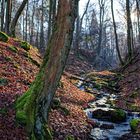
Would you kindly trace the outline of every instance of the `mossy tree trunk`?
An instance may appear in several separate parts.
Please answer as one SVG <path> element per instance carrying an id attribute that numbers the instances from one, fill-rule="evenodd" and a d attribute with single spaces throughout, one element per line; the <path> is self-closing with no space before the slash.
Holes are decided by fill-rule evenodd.
<path id="1" fill-rule="evenodd" d="M 30 88 L 22 97 L 18 99 L 16 106 L 17 110 L 17 117 L 21 116 L 25 119 L 27 126 L 27 130 L 29 131 L 30 135 L 30 139 L 39 140 L 48 140 L 52 138 L 47 134 L 48 130 L 47 124 L 48 120 L 48 115 L 51 102 L 53 98 L 65 66 L 66 61 L 70 50 L 70 46 L 71 46 L 74 27 L 74 24 L 76 16 L 78 3 L 79 0 L 59 0 L 56 20 L 52 35 L 48 43 L 48 45 L 42 66 L 41 65 L 40 71 L 34 82 Z"/>

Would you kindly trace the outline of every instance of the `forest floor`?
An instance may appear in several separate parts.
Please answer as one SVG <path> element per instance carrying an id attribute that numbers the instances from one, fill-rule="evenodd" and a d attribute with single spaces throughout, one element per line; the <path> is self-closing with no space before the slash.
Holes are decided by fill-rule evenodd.
<path id="1" fill-rule="evenodd" d="M 127 110 L 136 111 L 140 111 L 140 50 L 138 47 L 137 52 L 135 52 L 135 55 L 131 62 L 126 68 L 122 69 L 121 70 L 122 76 L 120 81 L 119 82 L 119 86 L 121 90 L 122 97 L 117 101 L 117 104 L 118 106 Z"/>
<path id="2" fill-rule="evenodd" d="M 37 49 L 33 48 L 27 51 L 20 47 L 20 41 L 10 38 L 8 43 L 0 42 L 0 139 L 5 140 L 27 140 L 27 135 L 24 127 L 17 122 L 15 114 L 15 110 L 14 106 L 16 99 L 27 91 L 34 79 L 39 69 L 38 64 L 40 64 L 42 60 Z M 81 75 L 88 72 L 93 71 L 93 67 L 86 61 L 75 58 L 71 51 L 67 65 L 66 70 L 69 74 L 63 74 L 60 84 L 55 97 L 54 103 L 56 102 L 59 104 L 53 104 L 51 109 L 49 121 L 49 125 L 53 133 L 54 140 L 63 140 L 67 137 L 73 136 L 80 140 L 84 140 L 88 139 L 88 135 L 90 132 L 91 124 L 83 110 L 88 106 L 88 102 L 94 100 L 94 95 L 80 90 L 73 84 L 71 78 L 67 75 Z M 116 103 L 116 105 L 122 108 L 134 110 L 139 110 L 140 108 L 140 61 L 140 56 L 138 53 L 137 55 L 130 65 L 122 72 L 120 80 L 118 84 L 121 92 L 122 96 Z"/>
<path id="3" fill-rule="evenodd" d="M 36 49 L 32 48 L 28 51 L 27 51 L 20 47 L 20 41 L 10 38 L 8 43 L 0 42 L 0 140 L 26 140 L 27 136 L 23 126 L 18 123 L 16 119 L 14 105 L 17 98 L 26 92 L 35 78 L 39 68 L 37 64 L 42 62 L 41 57 Z M 54 136 L 54 139 L 59 140 L 63 140 L 67 137 L 72 135 L 80 139 L 87 139 L 88 134 L 90 131 L 90 125 L 87 120 L 87 118 L 83 110 L 89 101 L 93 100 L 94 96 L 79 90 L 77 87 L 72 84 L 69 78 L 64 74 L 61 79 L 60 86 L 57 90 L 55 100 L 61 102 L 61 105 L 52 107 L 50 114 L 49 124 Z"/>

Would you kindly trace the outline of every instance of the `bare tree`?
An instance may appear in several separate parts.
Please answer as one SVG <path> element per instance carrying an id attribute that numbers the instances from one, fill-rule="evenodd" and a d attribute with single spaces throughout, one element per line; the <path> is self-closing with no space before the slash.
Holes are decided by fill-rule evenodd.
<path id="1" fill-rule="evenodd" d="M 111 0 L 111 6 L 112 16 L 114 29 L 115 39 L 116 44 L 116 48 L 118 55 L 121 65 L 123 65 L 124 64 L 121 56 L 119 48 L 118 39 L 117 30 L 116 32 L 117 28 L 116 30 L 116 25 L 114 15 L 113 4 L 113 0 Z"/>
<path id="2" fill-rule="evenodd" d="M 15 37 L 15 28 L 18 20 L 20 16 L 28 1 L 29 0 L 23 0 L 23 1 L 16 13 L 14 18 L 13 19 L 11 23 L 10 32 L 11 36 Z"/>

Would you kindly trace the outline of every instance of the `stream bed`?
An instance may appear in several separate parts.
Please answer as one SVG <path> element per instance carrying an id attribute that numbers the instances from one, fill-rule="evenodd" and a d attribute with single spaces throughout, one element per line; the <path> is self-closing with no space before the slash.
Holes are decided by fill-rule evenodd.
<path id="1" fill-rule="evenodd" d="M 89 103 L 89 107 L 85 110 L 85 112 L 89 119 L 92 120 L 96 124 L 91 131 L 90 138 L 92 140 L 124 140 L 123 137 L 123 135 L 128 134 L 131 132 L 130 124 L 130 120 L 134 119 L 135 118 L 140 118 L 140 112 L 134 112 L 124 111 L 125 113 L 125 120 L 118 122 L 114 122 L 110 119 L 112 119 L 112 116 L 108 116 L 108 118 L 98 118 L 97 116 L 101 115 L 99 114 L 104 114 L 107 112 L 111 112 L 116 109 L 111 103 L 113 102 L 120 96 L 119 93 L 108 93 L 104 91 L 93 88 L 92 91 L 90 90 L 95 96 L 95 100 Z M 83 82 L 79 81 L 78 86 L 81 90 L 85 90 L 85 88 Z M 90 89 L 91 89 L 91 85 L 89 84 Z M 136 140 L 139 140 L 139 137 L 138 139 L 133 138 Z M 131 138 L 127 140 L 132 140 Z M 96 114 L 97 112 L 98 114 L 98 115 Z"/>

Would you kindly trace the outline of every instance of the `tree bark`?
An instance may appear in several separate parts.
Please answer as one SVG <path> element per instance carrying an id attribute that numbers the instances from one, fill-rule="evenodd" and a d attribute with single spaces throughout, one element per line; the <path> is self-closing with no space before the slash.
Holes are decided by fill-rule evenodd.
<path id="1" fill-rule="evenodd" d="M 124 64 L 120 53 L 118 42 L 118 37 L 116 29 L 116 25 L 114 15 L 113 4 L 113 0 L 111 0 L 111 6 L 112 16 L 114 29 L 115 39 L 116 44 L 116 48 L 118 55 L 119 60 L 122 66 Z"/>
<path id="2" fill-rule="evenodd" d="M 18 20 L 23 10 L 28 2 L 28 0 L 23 0 L 23 1 L 16 13 L 14 18 L 13 19 L 11 23 L 10 30 L 10 35 L 14 37 L 15 37 L 15 28 Z"/>
<path id="3" fill-rule="evenodd" d="M 66 61 L 69 53 L 72 41 L 73 32 L 74 28 L 74 24 L 77 12 L 77 8 L 78 2 L 80 0 L 59 0 L 57 16 L 55 26 L 53 30 L 53 33 L 48 43 L 48 45 L 44 59 L 39 73 L 31 87 L 17 102 L 17 116 L 20 111 L 25 117 L 26 115 L 26 121 L 28 130 L 30 134 L 30 139 L 39 140 L 47 140 L 52 139 L 44 132 L 46 132 L 48 128 L 47 129 L 48 116 L 50 105 L 53 98 L 65 66 Z"/>

